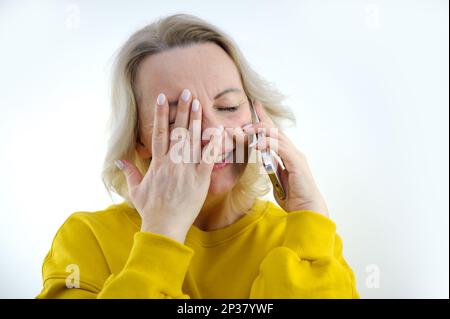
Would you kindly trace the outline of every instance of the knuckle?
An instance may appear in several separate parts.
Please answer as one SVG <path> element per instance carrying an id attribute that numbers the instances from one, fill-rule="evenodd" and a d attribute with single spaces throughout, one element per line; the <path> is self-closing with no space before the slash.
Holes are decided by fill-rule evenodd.
<path id="1" fill-rule="evenodd" d="M 178 110 L 183 109 L 185 110 L 188 109 L 192 101 L 190 100 L 192 99 L 188 99 L 188 101 L 184 101 L 181 97 L 180 95 L 178 102 L 177 106 L 178 106 L 177 108 Z"/>
<path id="2" fill-rule="evenodd" d="M 164 136 L 166 133 L 167 132 L 166 128 L 162 127 L 156 127 L 154 130 L 154 135 L 159 138 Z"/>
<path id="3" fill-rule="evenodd" d="M 187 105 L 183 105 L 185 106 L 181 106 L 177 111 L 177 117 L 183 117 L 183 118 L 187 116 L 189 112 L 189 109 Z"/>
<path id="4" fill-rule="evenodd" d="M 156 115 L 157 119 L 162 120 L 163 120 L 167 117 L 169 113 L 168 114 L 169 110 L 163 107 L 156 107 Z"/>

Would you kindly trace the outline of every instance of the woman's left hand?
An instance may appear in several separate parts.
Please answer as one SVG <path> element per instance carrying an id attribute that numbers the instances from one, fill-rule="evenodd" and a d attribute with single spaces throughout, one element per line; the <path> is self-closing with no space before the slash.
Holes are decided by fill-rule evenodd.
<path id="1" fill-rule="evenodd" d="M 328 217 L 328 210 L 325 202 L 319 190 L 316 185 L 308 165 L 305 155 L 298 150 L 295 146 L 281 130 L 276 127 L 271 119 L 266 113 L 262 105 L 259 101 L 255 101 L 254 106 L 260 120 L 260 122 L 242 128 L 246 134 L 254 134 L 260 132 L 263 138 L 256 143 L 255 148 L 259 150 L 267 150 L 274 146 L 276 149 L 272 148 L 282 160 L 286 169 L 283 171 L 281 165 L 278 165 L 278 170 L 281 176 L 281 181 L 286 192 L 286 198 L 282 200 L 277 195 L 274 190 L 274 196 L 279 205 L 287 212 L 302 210 L 310 210 L 319 213 Z"/>

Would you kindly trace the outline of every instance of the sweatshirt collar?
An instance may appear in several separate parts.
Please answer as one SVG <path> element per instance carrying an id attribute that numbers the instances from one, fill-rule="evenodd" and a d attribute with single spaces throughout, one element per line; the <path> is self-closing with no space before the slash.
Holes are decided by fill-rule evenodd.
<path id="1" fill-rule="evenodd" d="M 232 224 L 220 229 L 208 231 L 202 230 L 193 224 L 189 230 L 186 237 L 186 243 L 198 244 L 204 247 L 209 247 L 214 246 L 231 239 L 248 229 L 263 217 L 270 202 L 256 198 L 252 207 L 240 218 Z"/>
<path id="2" fill-rule="evenodd" d="M 232 224 L 220 229 L 209 231 L 202 230 L 195 225 L 191 225 L 186 237 L 186 243 L 191 243 L 198 244 L 204 247 L 209 247 L 214 246 L 231 239 L 237 236 L 244 231 L 248 229 L 258 222 L 262 218 L 269 207 L 270 202 L 259 198 L 256 198 L 252 207 L 240 218 Z M 139 229 L 141 225 L 141 218 L 136 209 L 129 206 L 127 202 L 123 202 L 116 206 L 116 207 L 125 212 L 126 214 Z"/>

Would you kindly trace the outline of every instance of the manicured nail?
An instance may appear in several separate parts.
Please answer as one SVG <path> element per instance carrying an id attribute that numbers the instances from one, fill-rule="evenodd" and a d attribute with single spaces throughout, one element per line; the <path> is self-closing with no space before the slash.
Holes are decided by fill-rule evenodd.
<path id="1" fill-rule="evenodd" d="M 200 103 L 198 99 L 194 99 L 194 101 L 192 103 L 192 110 L 193 112 L 197 112 L 199 109 L 199 107 Z"/>
<path id="2" fill-rule="evenodd" d="M 125 166 L 123 162 L 124 161 L 118 160 L 117 161 L 116 159 L 115 164 L 117 167 L 118 168 L 121 170 L 123 170 Z"/>
<path id="3" fill-rule="evenodd" d="M 190 91 L 188 89 L 184 89 L 182 95 L 182 99 L 185 103 L 186 102 L 189 100 L 190 96 Z"/>
<path id="4" fill-rule="evenodd" d="M 161 106 L 164 105 L 165 101 L 165 97 L 164 93 L 160 93 L 157 98 L 157 104 Z"/>

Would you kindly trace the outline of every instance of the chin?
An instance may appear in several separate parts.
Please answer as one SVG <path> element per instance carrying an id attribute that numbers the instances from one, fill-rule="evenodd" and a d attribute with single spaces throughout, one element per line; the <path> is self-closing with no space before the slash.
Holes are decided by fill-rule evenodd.
<path id="1" fill-rule="evenodd" d="M 231 163 L 227 165 L 227 166 L 213 170 L 211 177 L 211 180 L 209 188 L 208 194 L 221 194 L 229 192 L 236 184 L 240 176 L 245 168 L 242 164 Z"/>

